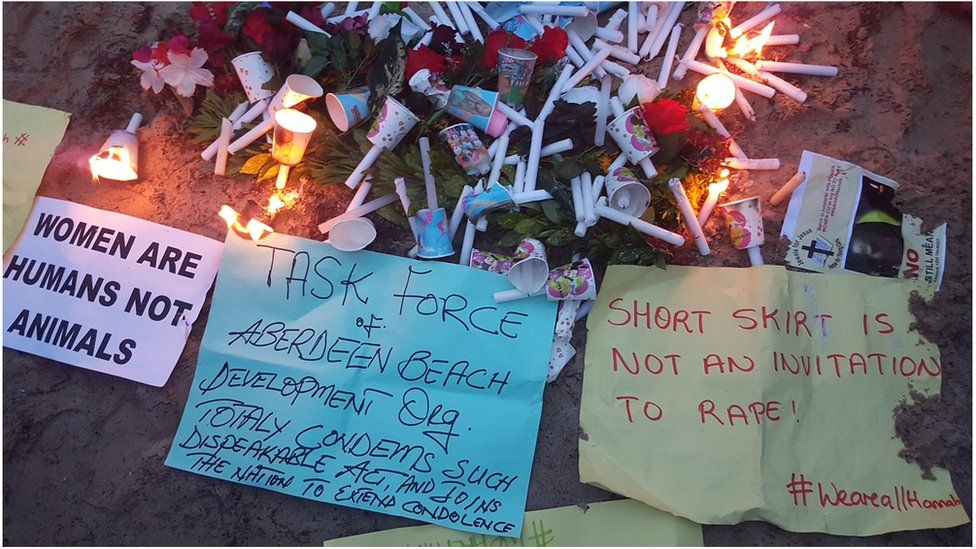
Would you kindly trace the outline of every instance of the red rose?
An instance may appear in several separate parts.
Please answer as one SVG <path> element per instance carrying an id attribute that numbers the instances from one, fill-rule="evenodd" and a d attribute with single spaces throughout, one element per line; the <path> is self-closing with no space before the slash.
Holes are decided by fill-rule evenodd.
<path id="1" fill-rule="evenodd" d="M 324 19 L 322 16 L 321 8 L 316 5 L 303 8 L 300 14 L 301 16 L 315 25 L 320 26 L 324 23 Z"/>
<path id="2" fill-rule="evenodd" d="M 423 69 L 427 69 L 434 73 L 442 73 L 446 71 L 448 67 L 448 58 L 435 52 L 429 47 L 423 45 L 416 49 L 408 50 L 406 63 L 405 74 L 407 81 L 417 72 Z"/>
<path id="3" fill-rule="evenodd" d="M 222 2 L 192 2 L 192 7 L 189 12 L 190 17 L 202 27 L 209 25 L 222 29 L 227 22 L 228 14 L 228 3 Z"/>
<path id="4" fill-rule="evenodd" d="M 668 99 L 662 99 L 657 101 L 642 104 L 645 121 L 654 135 L 659 138 L 675 133 L 688 131 L 687 109 L 684 105 L 676 101 Z"/>
<path id="5" fill-rule="evenodd" d="M 266 37 L 270 37 L 274 35 L 274 29 L 265 10 L 261 9 L 254 9 L 248 16 L 243 26 L 242 33 L 260 47 L 264 44 Z"/>
<path id="6" fill-rule="evenodd" d="M 499 50 L 503 48 L 515 48 L 520 49 L 526 47 L 527 42 L 515 35 L 507 32 L 501 29 L 497 29 L 488 35 L 485 41 L 485 53 L 482 61 L 482 65 L 488 68 L 493 69 L 497 66 Z"/>
<path id="7" fill-rule="evenodd" d="M 556 27 L 545 27 L 543 34 L 535 39 L 529 49 L 539 57 L 539 61 L 544 62 L 554 62 L 563 58 L 569 43 L 567 34 L 563 29 Z"/>

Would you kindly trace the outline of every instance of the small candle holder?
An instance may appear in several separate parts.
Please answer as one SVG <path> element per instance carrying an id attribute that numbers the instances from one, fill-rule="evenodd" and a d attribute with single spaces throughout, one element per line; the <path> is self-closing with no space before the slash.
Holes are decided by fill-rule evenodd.
<path id="1" fill-rule="evenodd" d="M 119 181 L 131 181 L 138 178 L 138 139 L 135 133 L 142 121 L 142 115 L 137 113 L 132 116 L 127 127 L 123 130 L 114 131 L 102 146 L 98 154 L 91 157 L 89 161 L 93 179 L 97 181 L 104 178 Z"/>
<path id="2" fill-rule="evenodd" d="M 280 164 L 276 186 L 280 190 L 285 187 L 290 167 L 297 165 L 302 159 L 316 126 L 315 120 L 310 116 L 294 109 L 281 109 L 274 113 L 275 126 L 273 135 L 272 158 Z"/>

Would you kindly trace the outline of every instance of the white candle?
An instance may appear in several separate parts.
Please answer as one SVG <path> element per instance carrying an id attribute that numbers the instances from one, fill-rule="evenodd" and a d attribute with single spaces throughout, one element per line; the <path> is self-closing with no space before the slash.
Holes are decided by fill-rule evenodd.
<path id="1" fill-rule="evenodd" d="M 597 27 L 594 31 L 594 36 L 605 41 L 617 44 L 624 41 L 624 35 L 621 31 L 614 29 L 610 29 L 606 27 Z"/>
<path id="2" fill-rule="evenodd" d="M 567 27 L 565 30 L 570 44 L 569 48 L 572 48 L 580 54 L 581 58 L 588 62 L 594 58 L 594 54 L 590 50 L 572 27 Z M 593 69 L 593 72 L 597 78 L 602 78 L 606 73 L 599 65 Z"/>
<path id="3" fill-rule="evenodd" d="M 682 57 L 683 60 L 694 60 L 697 56 L 700 50 L 702 44 L 708 31 L 708 27 L 704 25 L 700 25 L 696 30 L 696 32 L 691 42 Z M 674 70 L 673 77 L 677 80 L 682 80 L 687 71 L 687 66 L 679 63 L 678 67 Z"/>
<path id="4" fill-rule="evenodd" d="M 498 21 L 491 17 L 480 3 L 476 1 L 472 1 L 467 3 L 471 10 L 482 19 L 491 30 L 497 29 L 500 25 Z"/>
<path id="5" fill-rule="evenodd" d="M 285 19 L 297 27 L 305 31 L 323 34 L 327 37 L 331 37 L 331 35 L 325 31 L 293 11 L 289 11 L 286 15 Z"/>
<path id="6" fill-rule="evenodd" d="M 787 183 L 776 192 L 770 200 L 770 204 L 773 206 L 779 205 L 782 201 L 791 196 L 795 189 L 805 181 L 806 175 L 803 171 L 798 171 Z"/>
<path id="7" fill-rule="evenodd" d="M 593 179 L 593 183 L 592 187 L 591 194 L 594 200 L 594 205 L 599 199 L 602 191 L 604 187 L 605 181 L 605 176 L 599 175 Z"/>
<path id="8" fill-rule="evenodd" d="M 464 265 L 469 265 L 471 253 L 473 246 L 476 230 L 476 225 L 469 218 L 466 222 L 465 231 L 462 240 L 462 244 L 461 251 L 459 255 L 459 264 Z M 474 188 L 472 193 L 477 193 L 483 191 L 483 185 L 480 181 Z"/>
<path id="9" fill-rule="evenodd" d="M 630 225 L 638 231 L 676 246 L 682 246 L 686 240 L 682 236 L 642 220 L 607 207 L 604 196 L 595 206 L 594 209 L 596 215 L 624 225 Z"/>
<path id="10" fill-rule="evenodd" d="M 589 9 L 585 6 L 574 6 L 558 5 L 551 3 L 543 4 L 521 4 L 518 9 L 524 14 L 537 14 L 562 16 L 585 17 L 589 16 Z"/>
<path id="11" fill-rule="evenodd" d="M 568 138 L 543 146 L 540 150 L 539 157 L 543 158 L 571 150 L 574 146 L 572 139 Z M 521 160 L 521 156 L 514 154 L 505 157 L 504 165 L 516 165 Z"/>
<path id="12" fill-rule="evenodd" d="M 604 60 L 606 60 L 610 53 L 608 49 L 604 48 L 600 50 L 564 84 L 563 91 L 571 89 L 575 87 L 585 78 L 595 71 Z"/>
<path id="13" fill-rule="evenodd" d="M 716 114 L 709 109 L 706 105 L 702 104 L 699 109 L 699 110 L 707 124 L 715 130 L 720 136 L 727 138 L 731 137 L 730 133 L 724 126 Z"/>
<path id="14" fill-rule="evenodd" d="M 375 162 L 383 150 L 383 148 L 374 144 L 354 170 L 347 178 L 345 184 L 350 188 L 354 188 L 358 185 L 364 174 Z"/>
<path id="15" fill-rule="evenodd" d="M 423 31 L 432 29 L 427 22 L 408 6 L 409 7 L 404 7 L 401 11 L 408 16 L 411 21 Z"/>
<path id="16" fill-rule="evenodd" d="M 485 42 L 484 38 L 471 11 L 468 7 L 468 2 L 457 2 L 456 4 L 473 39 L 478 42 L 483 43 Z"/>
<path id="17" fill-rule="evenodd" d="M 735 95 L 734 100 L 738 108 L 745 118 L 751 121 L 756 121 L 754 110 L 749 102 L 737 85 L 735 87 Z M 722 60 L 716 59 L 716 66 L 727 72 L 727 68 Z M 741 155 L 733 153 L 737 156 Z"/>
<path id="18" fill-rule="evenodd" d="M 638 39 L 638 2 L 628 1 L 627 4 L 628 11 L 627 46 L 633 53 L 638 53 L 638 47 L 637 43 Z"/>
<path id="19" fill-rule="evenodd" d="M 458 30 L 457 26 L 450 18 L 437 1 L 432 1 L 427 4 L 431 9 L 435 17 L 440 24 L 446 25 L 456 30 Z"/>
<path id="20" fill-rule="evenodd" d="M 838 68 L 834 66 L 779 62 L 760 60 L 756 64 L 757 69 L 769 72 L 788 73 L 832 77 L 838 75 Z"/>
<path id="21" fill-rule="evenodd" d="M 641 59 L 637 54 L 635 54 L 625 47 L 612 44 L 598 38 L 594 40 L 594 48 L 604 48 L 610 50 L 610 56 L 625 62 L 633 64 L 638 64 Z"/>
<path id="22" fill-rule="evenodd" d="M 223 118 L 221 124 L 221 130 L 218 138 L 215 142 L 217 145 L 216 162 L 215 163 L 214 174 L 222 176 L 225 175 L 228 152 L 228 148 L 232 134 L 232 123 L 228 118 Z"/>
<path id="23" fill-rule="evenodd" d="M 667 86 L 673 63 L 673 61 L 683 25 L 675 24 L 671 32 L 670 37 L 660 72 L 657 81 L 658 88 L 663 90 Z"/>
<path id="24" fill-rule="evenodd" d="M 401 177 L 395 179 L 395 191 L 400 200 L 404 213 L 408 220 L 415 242 L 419 237 L 417 223 L 415 217 L 411 216 L 410 212 L 411 202 L 407 192 L 405 180 Z"/>
<path id="25" fill-rule="evenodd" d="M 670 8 L 661 28 L 658 31 L 654 41 L 649 50 L 646 54 L 642 53 L 642 57 L 650 59 L 654 58 L 661 50 L 669 34 L 685 4 L 686 3 L 682 1 L 670 3 Z"/>
<path id="26" fill-rule="evenodd" d="M 243 125 L 253 121 L 263 114 L 267 112 L 267 107 L 269 103 L 269 99 L 262 99 L 253 105 L 242 115 L 236 120 L 235 120 L 232 128 L 235 132 L 243 127 Z"/>
<path id="27" fill-rule="evenodd" d="M 233 123 L 240 119 L 248 110 L 249 104 L 246 100 L 236 107 L 228 117 L 228 120 L 232 123 L 231 130 L 231 136 L 232 136 L 234 129 Z M 218 151 L 219 140 L 219 136 L 201 153 L 201 157 L 205 160 L 212 160 L 216 155 Z M 267 103 L 265 100 L 265 106 Z"/>
<path id="28" fill-rule="evenodd" d="M 789 34 L 787 35 L 771 35 L 767 40 L 764 46 L 771 46 L 794 45 L 798 44 L 800 38 L 798 34 Z"/>
<path id="29" fill-rule="evenodd" d="M 740 76 L 694 60 L 683 60 L 679 63 L 686 65 L 689 69 L 702 74 L 708 75 L 718 73 L 726 74 L 735 82 L 738 87 L 745 90 L 767 98 L 771 98 L 775 94 L 775 90 L 768 86 L 752 81 Z"/>
<path id="30" fill-rule="evenodd" d="M 321 18 L 325 19 L 329 18 L 335 11 L 337 7 L 334 2 L 329 2 L 322 5 L 320 9 Z"/>
<path id="31" fill-rule="evenodd" d="M 710 184 L 708 188 L 708 194 L 699 212 L 697 219 L 700 227 L 705 226 L 717 202 L 721 195 L 729 187 L 729 182 L 726 178 Z"/>
<path id="32" fill-rule="evenodd" d="M 543 136 L 545 119 L 541 116 L 535 122 L 532 131 L 524 185 L 524 190 L 529 191 L 535 190 L 541 154 Z"/>
<path id="33" fill-rule="evenodd" d="M 610 102 L 611 109 L 614 119 L 618 118 L 624 114 L 625 110 L 623 105 L 621 101 L 618 96 L 613 96 L 615 97 L 611 97 Z"/>
<path id="34" fill-rule="evenodd" d="M 361 217 L 397 201 L 398 197 L 396 193 L 390 193 L 379 198 L 373 200 L 322 223 L 318 227 L 321 233 L 328 233 L 335 224 L 341 221 Z"/>
<path id="35" fill-rule="evenodd" d="M 573 76 L 573 67 L 567 64 L 563 67 L 562 71 L 550 90 L 549 94 L 539 114 L 537 119 L 544 119 L 551 113 L 554 108 L 554 103 L 563 92 L 567 81 Z"/>
<path id="36" fill-rule="evenodd" d="M 703 256 L 709 255 L 710 249 L 697 218 L 689 201 L 680 180 L 675 177 L 668 183 L 676 200 L 687 228 L 692 236 L 695 240 L 699 253 Z"/>
<path id="37" fill-rule="evenodd" d="M 658 21 L 658 6 L 655 4 L 651 4 L 647 9 L 643 29 L 646 32 L 651 32 L 657 27 Z"/>
<path id="38" fill-rule="evenodd" d="M 742 22 L 730 30 L 731 38 L 736 39 L 750 30 L 765 22 L 780 13 L 781 9 L 779 4 L 774 4 L 767 7 L 752 17 Z"/>
<path id="39" fill-rule="evenodd" d="M 553 198 L 547 190 L 538 190 L 523 192 L 513 192 L 512 197 L 514 202 L 519 205 L 534 202 L 549 200 Z"/>
<path id="40" fill-rule="evenodd" d="M 580 188 L 583 210 L 583 221 L 588 225 L 592 225 L 596 223 L 596 218 L 594 210 L 593 183 L 591 173 L 585 172 L 581 174 L 580 183 Z"/>
<path id="41" fill-rule="evenodd" d="M 581 188 L 582 184 L 579 176 L 570 179 L 570 186 L 573 205 L 574 209 L 575 219 L 577 223 L 583 222 L 585 213 L 584 212 L 582 191 Z"/>
<path id="42" fill-rule="evenodd" d="M 760 71 L 756 74 L 768 84 L 789 97 L 802 104 L 806 100 L 807 95 L 803 90 L 772 74 L 764 71 Z"/>
<path id="43" fill-rule="evenodd" d="M 602 147 L 605 143 L 607 119 L 610 100 L 611 87 L 612 83 L 609 75 L 601 79 L 600 96 L 597 104 L 594 143 L 595 146 Z"/>
<path id="44" fill-rule="evenodd" d="M 516 165 L 516 170 L 513 187 L 516 192 L 522 192 L 524 189 L 526 166 L 525 161 L 520 159 Z"/>
<path id="45" fill-rule="evenodd" d="M 530 120 L 525 116 L 517 111 L 507 104 L 501 101 L 497 101 L 496 109 L 508 118 L 508 120 L 514 122 L 519 125 L 529 127 L 533 126 L 533 121 Z"/>
<path id="46" fill-rule="evenodd" d="M 344 15 L 350 15 L 357 10 L 359 2 L 357 1 L 349 1 L 346 6 L 344 13 Z"/>
<path id="47" fill-rule="evenodd" d="M 445 3 L 459 33 L 463 35 L 467 35 L 470 34 L 470 30 L 467 25 L 466 22 L 459 9 L 456 2 L 452 0 L 447 0 Z"/>
<path id="48" fill-rule="evenodd" d="M 452 242 L 463 218 L 464 211 L 463 202 L 466 197 L 473 193 L 473 189 L 470 185 L 465 185 L 462 190 L 451 216 L 449 227 L 449 237 Z"/>
<path id="49" fill-rule="evenodd" d="M 741 70 L 747 73 L 752 75 L 756 75 L 758 71 L 757 66 L 744 59 L 737 57 L 731 57 L 727 59 L 727 60 Z"/>
<path id="50" fill-rule="evenodd" d="M 619 30 L 620 26 L 624 20 L 628 17 L 628 11 L 624 9 L 620 9 L 618 8 L 611 16 L 608 20 L 606 25 L 603 29 L 614 30 Z"/>
<path id="51" fill-rule="evenodd" d="M 780 166 L 780 162 L 778 158 L 755 159 L 743 159 L 732 157 L 724 159 L 723 164 L 733 169 L 742 170 L 777 170 Z"/>
<path id="52" fill-rule="evenodd" d="M 358 187 L 352 199 L 347 207 L 346 212 L 349 212 L 363 205 L 372 187 L 372 183 L 371 182 L 372 176 L 367 175 Z"/>
<path id="53" fill-rule="evenodd" d="M 419 147 L 421 158 L 427 198 L 428 208 L 433 210 L 438 208 L 438 202 L 435 184 L 431 169 L 431 164 L 429 156 L 430 148 L 429 140 L 427 136 L 419 138 Z"/>
<path id="54" fill-rule="evenodd" d="M 627 158 L 625 154 L 621 153 L 610 165 L 608 168 L 607 174 L 611 173 L 617 169 L 624 167 L 627 163 Z"/>
<path id="55" fill-rule="evenodd" d="M 503 290 L 496 292 L 494 292 L 493 297 L 496 303 L 503 303 L 544 295 L 545 291 L 545 287 L 531 294 L 528 294 L 517 289 Z"/>
<path id="56" fill-rule="evenodd" d="M 274 127 L 275 123 L 273 118 L 270 117 L 260 123 L 231 143 L 228 147 L 228 153 L 233 154 L 245 148 L 264 135 Z"/>
<path id="57" fill-rule="evenodd" d="M 729 138 L 727 142 L 728 147 L 731 154 L 736 157 L 742 159 L 747 159 L 747 156 L 734 139 Z"/>
<path id="58" fill-rule="evenodd" d="M 651 179 L 655 177 L 658 173 L 649 156 L 643 159 L 638 163 L 647 178 Z"/>
<path id="59" fill-rule="evenodd" d="M 501 171 L 507 160 L 506 153 L 507 152 L 511 133 L 517 125 L 514 123 L 510 122 L 503 133 L 493 142 L 493 146 L 497 144 L 496 149 L 496 154 L 492 158 L 492 167 L 488 179 L 488 185 L 499 181 Z M 488 154 L 491 156 L 491 149 Z"/>

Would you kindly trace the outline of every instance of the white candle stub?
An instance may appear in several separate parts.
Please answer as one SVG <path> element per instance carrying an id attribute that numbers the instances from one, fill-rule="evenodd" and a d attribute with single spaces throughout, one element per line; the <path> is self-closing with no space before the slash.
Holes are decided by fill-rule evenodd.
<path id="1" fill-rule="evenodd" d="M 754 159 L 743 159 L 732 157 L 723 160 L 723 165 L 733 169 L 742 170 L 777 170 L 780 166 L 780 161 L 776 158 Z"/>

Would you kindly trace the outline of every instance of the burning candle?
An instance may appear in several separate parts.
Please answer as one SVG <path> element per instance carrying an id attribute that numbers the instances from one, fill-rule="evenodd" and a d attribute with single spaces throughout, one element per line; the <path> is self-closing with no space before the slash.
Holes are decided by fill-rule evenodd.
<path id="1" fill-rule="evenodd" d="M 694 60 L 683 60 L 679 62 L 686 65 L 689 69 L 704 75 L 709 75 L 718 73 L 728 76 L 739 88 L 764 97 L 771 98 L 775 94 L 775 90 L 768 86 L 753 81 L 740 76 Z"/>
<path id="2" fill-rule="evenodd" d="M 135 133 L 142 121 L 142 114 L 135 113 L 124 130 L 114 131 L 105 142 L 98 153 L 91 157 L 89 161 L 93 179 L 97 181 L 102 178 L 119 181 L 130 181 L 138 178 L 138 139 Z"/>
<path id="3" fill-rule="evenodd" d="M 275 130 L 273 135 L 272 158 L 280 164 L 276 185 L 279 190 L 284 188 L 287 179 L 289 168 L 298 164 L 302 159 L 307 146 L 316 127 L 316 123 L 313 118 L 299 111 L 292 109 L 280 109 L 274 115 Z"/>
<path id="4" fill-rule="evenodd" d="M 795 189 L 805 181 L 806 175 L 803 171 L 798 171 L 787 183 L 776 192 L 770 200 L 770 204 L 773 206 L 779 205 L 782 201 L 791 196 Z"/>
<path id="5" fill-rule="evenodd" d="M 721 22 L 712 26 L 708 32 L 705 41 L 705 50 L 706 56 L 710 59 L 718 59 L 727 57 L 727 53 L 724 47 L 725 35 L 725 25 Z"/>
<path id="6" fill-rule="evenodd" d="M 699 252 L 702 256 L 706 256 L 710 254 L 710 249 L 697 218 L 687 197 L 680 180 L 674 177 L 668 184 L 676 200 L 687 228 L 695 241 Z"/>
<path id="7" fill-rule="evenodd" d="M 716 73 L 707 76 L 700 81 L 696 89 L 696 99 L 709 111 L 720 112 L 729 106 L 735 100 L 736 86 L 732 79 L 726 74 L 720 73 Z"/>
<path id="8" fill-rule="evenodd" d="M 705 226 L 716 204 L 722 193 L 726 191 L 729 185 L 729 181 L 727 177 L 729 173 L 728 169 L 723 169 L 720 173 L 721 180 L 709 184 L 708 189 L 708 194 L 705 201 L 699 211 L 697 219 L 700 227 Z"/>
<path id="9" fill-rule="evenodd" d="M 724 159 L 723 164 L 730 168 L 740 170 L 777 170 L 780 166 L 780 162 L 778 158 L 755 159 L 744 159 L 732 157 Z"/>
<path id="10" fill-rule="evenodd" d="M 273 228 L 253 217 L 249 217 L 246 223 L 241 223 L 241 217 L 238 212 L 228 205 L 223 205 L 217 214 L 224 219 L 229 229 L 242 236 L 246 234 L 254 241 L 258 241 L 266 235 L 274 232 Z M 260 208 L 256 203 L 250 202 L 249 206 L 253 205 L 250 209 L 260 212 Z"/>
<path id="11" fill-rule="evenodd" d="M 730 30 L 730 34 L 733 39 L 737 39 L 745 33 L 770 19 L 780 13 L 781 9 L 778 3 L 767 7 L 752 17 L 742 22 Z"/>
<path id="12" fill-rule="evenodd" d="M 741 35 L 736 41 L 736 45 L 727 53 L 740 57 L 744 57 L 748 55 L 752 55 L 757 56 L 761 55 L 762 49 L 767 43 L 774 27 L 774 23 L 770 22 L 757 36 L 750 38 Z"/>
<path id="13" fill-rule="evenodd" d="M 672 67 L 675 54 L 683 25 L 675 24 L 671 32 L 670 37 L 662 65 L 657 82 L 658 88 L 663 90 L 667 85 Z"/>
<path id="14" fill-rule="evenodd" d="M 833 66 L 780 62 L 760 60 L 755 63 L 757 69 L 769 72 L 789 73 L 831 77 L 838 75 L 838 68 Z"/>

